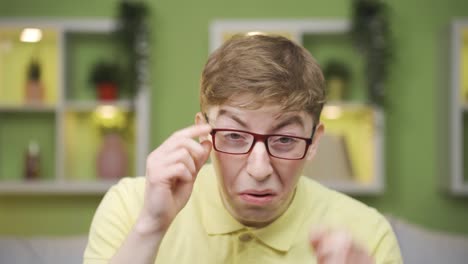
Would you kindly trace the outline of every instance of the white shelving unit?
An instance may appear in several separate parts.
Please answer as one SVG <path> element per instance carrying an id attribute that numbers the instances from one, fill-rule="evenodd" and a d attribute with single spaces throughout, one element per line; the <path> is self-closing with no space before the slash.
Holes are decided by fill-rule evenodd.
<path id="1" fill-rule="evenodd" d="M 128 176 L 135 176 L 144 175 L 146 157 L 148 153 L 149 139 L 149 87 L 139 87 L 138 92 L 134 99 L 107 102 L 89 101 L 77 101 L 67 98 L 68 73 L 67 68 L 69 64 L 67 50 L 69 43 L 69 36 L 73 34 L 84 34 L 107 35 L 116 29 L 116 21 L 105 19 L 63 19 L 0 19 L 0 30 L 5 29 L 40 28 L 54 31 L 58 35 L 57 46 L 58 46 L 57 77 L 56 101 L 53 106 L 45 105 L 4 105 L 0 104 L 0 114 L 7 115 L 18 113 L 26 113 L 30 114 L 41 113 L 53 113 L 55 125 L 55 153 L 54 170 L 55 174 L 53 178 L 39 181 L 22 181 L 22 175 L 14 175 L 15 180 L 0 180 L 0 194 L 103 194 L 115 181 L 90 180 L 84 181 L 69 178 L 65 167 L 67 151 L 65 149 L 65 120 L 67 112 L 80 113 L 91 113 L 97 106 L 108 104 L 116 106 L 124 111 L 132 113 L 135 119 L 134 140 L 135 148 L 132 152 L 136 157 L 134 163 L 135 170 Z"/>
<path id="2" fill-rule="evenodd" d="M 285 36 L 300 44 L 303 44 L 304 37 L 310 35 L 325 36 L 341 36 L 347 34 L 351 27 L 350 21 L 341 19 L 284 19 L 282 20 L 216 20 L 210 26 L 210 44 L 209 51 L 212 52 L 221 45 L 226 38 L 237 33 L 261 32 L 266 33 L 280 34 Z M 334 106 L 346 111 L 366 107 L 372 110 L 372 122 L 371 126 L 375 132 L 368 140 L 372 145 L 372 151 L 375 155 L 371 157 L 372 163 L 371 181 L 361 182 L 354 180 L 339 180 L 340 176 L 329 179 L 320 178 L 318 181 L 333 189 L 350 194 L 357 195 L 374 195 L 382 193 L 385 189 L 384 158 L 384 114 L 381 108 L 370 105 L 358 103 L 340 102 L 330 102 L 326 106 Z"/>
<path id="3" fill-rule="evenodd" d="M 463 149 L 466 144 L 466 139 L 467 131 L 464 129 L 468 114 L 468 98 L 463 99 L 462 94 L 463 89 L 468 95 L 468 87 L 463 87 L 463 85 L 468 85 L 467 80 L 463 84 L 462 77 L 467 75 L 468 67 L 468 19 L 458 19 L 453 21 L 451 25 L 450 70 L 450 78 L 451 94 L 449 106 L 450 108 L 450 120 L 451 124 L 450 131 L 450 166 L 451 172 L 448 187 L 452 194 L 468 196 L 468 172 L 464 171 L 464 165 L 468 157 L 467 153 L 468 149 Z"/>

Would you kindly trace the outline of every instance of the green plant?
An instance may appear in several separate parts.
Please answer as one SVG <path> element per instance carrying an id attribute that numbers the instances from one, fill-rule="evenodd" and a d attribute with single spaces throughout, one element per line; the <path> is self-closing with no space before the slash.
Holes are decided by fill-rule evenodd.
<path id="1" fill-rule="evenodd" d="M 35 59 L 33 59 L 28 66 L 27 75 L 28 80 L 33 81 L 38 81 L 40 80 L 41 72 L 41 68 L 39 62 Z"/>
<path id="2" fill-rule="evenodd" d="M 121 79 L 120 78 L 121 74 L 119 65 L 116 64 L 111 62 L 102 60 L 94 64 L 91 70 L 90 76 L 89 80 L 92 84 L 97 85 L 104 83 L 108 83 L 119 84 Z"/>
<path id="3" fill-rule="evenodd" d="M 123 54 L 126 54 L 128 61 L 126 65 L 127 71 L 126 69 L 129 84 L 128 85 L 131 95 L 136 95 L 138 88 L 145 86 L 148 80 L 148 75 L 147 71 L 149 52 L 149 31 L 146 22 L 146 18 L 148 15 L 148 9 L 145 3 L 138 1 L 121 1 L 119 5 L 118 14 L 118 29 L 116 33 L 117 38 L 122 49 Z"/>
<path id="4" fill-rule="evenodd" d="M 384 105 L 385 98 L 384 83 L 388 74 L 388 66 L 392 58 L 391 35 L 388 8 L 387 4 L 381 0 L 353 0 L 353 10 L 351 36 L 356 48 L 364 55 L 366 63 L 365 68 L 370 101 L 378 105 Z"/>
<path id="5" fill-rule="evenodd" d="M 334 78 L 338 78 L 344 81 L 344 82 L 348 82 L 350 80 L 351 76 L 349 67 L 343 62 L 336 60 L 330 60 L 325 64 L 324 71 L 324 76 L 326 80 L 328 80 Z"/>

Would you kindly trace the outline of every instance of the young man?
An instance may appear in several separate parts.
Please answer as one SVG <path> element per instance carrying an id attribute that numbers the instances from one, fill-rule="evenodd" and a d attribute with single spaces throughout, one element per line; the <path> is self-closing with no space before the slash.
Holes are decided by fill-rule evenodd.
<path id="1" fill-rule="evenodd" d="M 146 178 L 124 179 L 107 193 L 97 211 L 91 226 L 89 241 L 84 255 L 85 263 L 260 263 L 402 263 L 398 245 L 390 226 L 384 218 L 374 210 L 346 196 L 330 190 L 301 175 L 305 162 L 314 156 L 325 127 L 320 122 L 320 114 L 325 100 L 324 79 L 319 66 L 305 49 L 282 37 L 256 35 L 252 36 L 234 36 L 210 56 L 202 74 L 200 98 L 201 110 L 195 117 L 195 125 L 176 132 L 150 154 L 147 160 Z M 211 153 L 212 165 L 204 165 Z"/>

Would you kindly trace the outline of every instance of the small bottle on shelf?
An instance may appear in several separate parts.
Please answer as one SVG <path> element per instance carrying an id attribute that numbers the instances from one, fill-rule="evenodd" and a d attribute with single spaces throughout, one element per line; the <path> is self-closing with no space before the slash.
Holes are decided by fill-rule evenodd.
<path id="1" fill-rule="evenodd" d="M 39 144 L 35 141 L 30 141 L 27 148 L 25 155 L 24 173 L 25 175 L 24 176 L 26 180 L 35 180 L 39 178 L 40 176 L 40 149 Z"/>

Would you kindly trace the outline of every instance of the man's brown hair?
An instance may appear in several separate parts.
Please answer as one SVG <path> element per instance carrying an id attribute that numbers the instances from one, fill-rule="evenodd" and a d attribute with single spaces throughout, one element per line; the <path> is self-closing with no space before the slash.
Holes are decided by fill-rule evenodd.
<path id="1" fill-rule="evenodd" d="M 206 111 L 208 106 L 215 106 L 223 104 L 233 99 L 237 96 L 248 95 L 253 99 L 238 106 L 251 109 L 259 108 L 264 104 L 278 104 L 286 111 L 306 111 L 312 115 L 316 125 L 325 101 L 325 81 L 321 70 L 318 64 L 307 50 L 284 37 L 267 35 L 235 35 L 210 55 L 202 73 L 200 96 L 201 111 Z"/>

